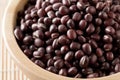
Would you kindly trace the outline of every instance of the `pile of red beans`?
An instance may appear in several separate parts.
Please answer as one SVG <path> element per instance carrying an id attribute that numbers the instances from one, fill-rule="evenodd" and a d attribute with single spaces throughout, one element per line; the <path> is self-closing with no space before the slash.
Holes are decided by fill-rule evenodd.
<path id="1" fill-rule="evenodd" d="M 76 78 L 90 78 L 101 77 L 113 74 L 119 72 L 120 72 L 120 0 L 28 0 L 28 1 L 23 11 L 20 11 L 18 14 L 17 22 L 16 26 L 14 30 L 14 34 L 19 45 L 22 50 L 26 56 L 36 64 L 41 67 L 51 72 L 64 76 Z"/>

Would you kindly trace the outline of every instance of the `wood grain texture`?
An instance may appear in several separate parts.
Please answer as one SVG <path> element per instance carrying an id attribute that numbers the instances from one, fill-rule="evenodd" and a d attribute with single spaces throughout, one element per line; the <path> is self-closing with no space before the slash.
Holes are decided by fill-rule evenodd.
<path id="1" fill-rule="evenodd" d="M 10 56 L 9 52 L 6 47 L 4 43 L 4 41 L 2 37 L 2 30 L 1 32 L 2 28 L 2 24 L 1 26 L 2 22 L 2 21 L 4 13 L 6 7 L 9 2 L 9 0 L 0 0 L 0 11 L 1 9 L 0 14 L 0 80 L 29 80 L 22 72 L 16 65 Z"/>
<path id="2" fill-rule="evenodd" d="M 1 77 L 2 79 L 0 80 L 29 80 L 22 72 L 15 64 L 11 57 L 10 56 L 8 50 L 7 50 L 5 45 L 4 44 L 3 38 L 1 41 L 2 47 L 2 57 L 1 55 L 2 59 L 1 57 L 2 61 L 2 68 L 1 73 L 2 71 Z"/>

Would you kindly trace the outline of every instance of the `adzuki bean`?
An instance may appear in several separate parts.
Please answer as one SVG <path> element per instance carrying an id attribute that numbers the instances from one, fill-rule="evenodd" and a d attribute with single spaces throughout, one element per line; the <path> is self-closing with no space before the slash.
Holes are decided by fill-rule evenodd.
<path id="1" fill-rule="evenodd" d="M 24 54 L 33 62 L 42 68 L 46 69 L 46 70 L 59 75 L 76 78 L 93 78 L 106 76 L 114 74 L 120 71 L 120 17 L 120 0 L 28 0 L 28 2 L 25 7 L 23 11 L 18 12 L 16 24 L 16 26 L 13 32 L 17 42 Z"/>

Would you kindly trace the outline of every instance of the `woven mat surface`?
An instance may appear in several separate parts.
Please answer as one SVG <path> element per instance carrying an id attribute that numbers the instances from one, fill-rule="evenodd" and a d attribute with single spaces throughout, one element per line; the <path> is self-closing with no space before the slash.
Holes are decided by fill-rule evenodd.
<path id="1" fill-rule="evenodd" d="M 4 11 L 9 1 L 10 0 L 0 0 L 0 80 L 29 80 L 15 64 L 11 57 L 10 58 L 9 52 L 6 47 L 4 43 L 4 41 L 2 37 L 2 25 L 1 27 L 3 17 Z"/>

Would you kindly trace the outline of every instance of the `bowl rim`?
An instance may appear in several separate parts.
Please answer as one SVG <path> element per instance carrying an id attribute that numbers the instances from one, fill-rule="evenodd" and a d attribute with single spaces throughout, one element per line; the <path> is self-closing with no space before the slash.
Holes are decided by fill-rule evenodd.
<path id="1" fill-rule="evenodd" d="M 118 73 L 108 76 L 96 78 L 82 79 L 84 78 L 74 78 L 66 77 L 55 74 L 43 69 L 36 65 L 24 55 L 22 51 L 19 47 L 14 36 L 13 32 L 16 21 L 17 12 L 22 9 L 27 1 L 28 0 L 10 0 L 10 1 L 5 11 L 3 21 L 2 28 L 2 32 L 5 44 L 12 57 L 14 61 L 25 74 L 31 79 L 36 80 L 40 79 L 45 80 L 49 80 L 49 79 L 54 80 L 58 79 L 56 80 L 119 80 L 120 78 L 120 73 Z"/>

